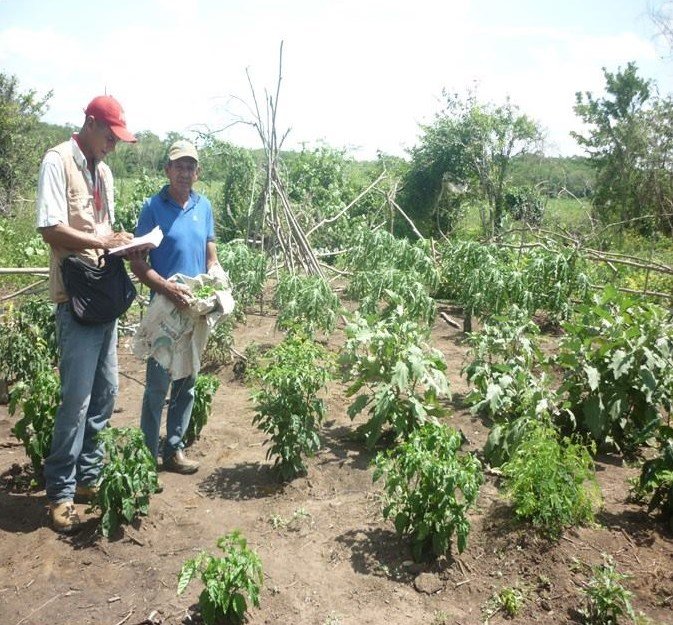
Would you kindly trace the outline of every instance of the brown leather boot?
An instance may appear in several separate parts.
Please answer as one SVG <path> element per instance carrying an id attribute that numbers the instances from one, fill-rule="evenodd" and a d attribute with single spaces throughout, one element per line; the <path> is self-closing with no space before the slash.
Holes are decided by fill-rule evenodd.
<path id="1" fill-rule="evenodd" d="M 86 503 L 90 503 L 94 497 L 98 494 L 99 488 L 95 485 L 90 485 L 78 484 L 75 491 L 74 502 L 83 504 Z"/>
<path id="2" fill-rule="evenodd" d="M 60 533 L 68 534 L 77 531 L 80 527 L 82 522 L 72 501 L 68 500 L 55 503 L 50 503 L 50 513 L 53 529 Z"/>
<path id="3" fill-rule="evenodd" d="M 199 463 L 195 461 L 187 459 L 184 454 L 184 451 L 181 449 L 177 451 L 170 457 L 163 462 L 163 470 L 183 474 L 193 474 L 199 469 Z"/>

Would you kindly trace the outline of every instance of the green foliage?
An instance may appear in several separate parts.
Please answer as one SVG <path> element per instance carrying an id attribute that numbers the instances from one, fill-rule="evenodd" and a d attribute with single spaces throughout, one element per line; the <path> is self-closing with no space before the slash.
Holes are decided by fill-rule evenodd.
<path id="1" fill-rule="evenodd" d="M 545 399 L 545 378 L 535 374 L 533 368 L 543 363 L 544 359 L 537 342 L 538 328 L 521 310 L 513 306 L 506 315 L 496 315 L 483 325 L 481 331 L 469 334 L 467 340 L 471 348 L 469 354 L 471 361 L 463 369 L 468 382 L 473 387 L 465 398 L 474 411 L 498 420 L 513 419 L 535 408 L 539 402 Z"/>
<path id="2" fill-rule="evenodd" d="M 632 593 L 624 587 L 623 583 L 627 580 L 628 576 L 618 572 L 614 563 L 611 558 L 606 558 L 603 563 L 592 568 L 593 573 L 583 591 L 586 596 L 586 607 L 583 613 L 586 625 L 618 625 L 620 617 L 625 616 L 632 621 L 637 620 L 631 605 Z"/>
<path id="3" fill-rule="evenodd" d="M 232 360 L 231 349 L 234 343 L 233 331 L 235 326 L 235 318 L 236 312 L 232 315 L 228 315 L 220 319 L 209 335 L 207 343 L 201 358 L 201 367 L 204 368 L 212 367 L 217 368 Z M 239 310 L 237 305 L 235 311 Z"/>
<path id="4" fill-rule="evenodd" d="M 103 535 L 107 537 L 114 533 L 123 522 L 131 523 L 136 516 L 148 513 L 150 496 L 157 491 L 158 480 L 155 460 L 146 446 L 143 433 L 139 428 L 130 427 L 124 428 L 113 428 L 109 427 L 99 431 L 98 440 L 104 455 L 104 462 L 100 477 L 99 487 L 91 502 L 91 510 L 101 510 L 100 528 Z"/>
<path id="5" fill-rule="evenodd" d="M 510 186 L 506 191 L 503 198 L 507 212 L 514 220 L 521 221 L 532 226 L 538 227 L 541 225 L 544 214 L 545 206 L 545 200 L 536 188 L 532 187 L 522 187 Z"/>
<path id="6" fill-rule="evenodd" d="M 442 353 L 424 343 L 429 333 L 413 321 L 407 321 L 403 308 L 399 307 L 389 317 L 376 321 L 366 319 L 356 314 L 354 318 L 345 329 L 347 340 L 340 358 L 344 380 L 351 383 L 346 392 L 348 397 L 358 396 L 348 409 L 348 414 L 352 420 L 366 408 L 370 416 L 368 422 L 359 428 L 369 449 L 373 448 L 383 432 L 385 426 L 391 426 L 398 437 L 407 437 L 419 426 L 444 414 L 438 399 L 449 396 L 449 384 L 445 374 L 446 366 Z"/>
<path id="7" fill-rule="evenodd" d="M 654 434 L 660 423 L 662 412 L 670 412 L 673 405 L 673 326 L 668 312 L 655 304 L 644 303 L 622 295 L 610 288 L 595 297 L 593 305 L 581 305 L 574 320 L 563 325 L 566 333 L 560 345 L 557 360 L 564 373 L 564 381 L 560 390 L 566 394 L 578 430 L 589 434 L 599 445 L 612 444 L 624 451 L 631 452 Z"/>
<path id="8" fill-rule="evenodd" d="M 118 188 L 116 193 L 117 199 L 115 205 L 115 228 L 123 231 L 134 232 L 136 228 L 139 215 L 144 202 L 151 196 L 159 191 L 163 185 L 162 178 L 143 170 L 141 174 L 134 178 L 130 183 L 131 186 L 130 191 L 126 191 L 128 181 L 124 186 L 124 193 L 119 193 L 120 183 L 115 183 Z"/>
<path id="9" fill-rule="evenodd" d="M 504 313 L 512 306 L 517 306 L 531 315 L 538 311 L 546 311 L 553 319 L 564 319 L 570 314 L 573 299 L 586 300 L 589 292 L 589 274 L 588 263 L 575 249 L 556 247 L 551 243 L 515 253 L 510 249 L 490 244 L 486 245 L 471 241 L 446 241 L 439 246 L 441 270 L 441 284 L 439 294 L 454 300 L 465 308 L 467 313 L 483 318 Z"/>
<path id="10" fill-rule="evenodd" d="M 255 250 L 240 242 L 231 242 L 217 245 L 218 260 L 228 274 L 232 287 L 232 292 L 236 305 L 236 315 L 244 315 L 245 309 L 253 303 L 257 298 L 261 297 L 266 280 L 266 274 L 267 262 L 265 254 L 261 251 Z"/>
<path id="11" fill-rule="evenodd" d="M 584 146 L 597 175 L 593 200 L 597 217 L 604 223 L 619 222 L 619 228 L 630 227 L 646 233 L 656 229 L 669 233 L 673 230 L 668 208 L 673 198 L 673 180 L 668 166 L 673 152 L 673 136 L 670 131 L 673 120 L 673 102 L 670 97 L 660 99 L 652 82 L 639 76 L 637 66 L 632 62 L 612 73 L 603 68 L 606 95 L 596 98 L 589 92 L 576 94 L 575 112 L 589 130 L 584 134 L 572 133 L 580 145 Z"/>
<path id="12" fill-rule="evenodd" d="M 220 381 L 216 376 L 205 374 L 198 374 L 195 381 L 194 396 L 194 404 L 188 428 L 183 437 L 183 440 L 186 446 L 190 446 L 200 438 L 200 434 L 203 428 L 207 423 L 211 414 L 213 398 L 220 385 Z"/>
<path id="13" fill-rule="evenodd" d="M 347 295 L 359 303 L 359 311 L 365 315 L 381 314 L 388 317 L 399 305 L 403 306 L 408 318 L 420 321 L 430 325 L 435 319 L 436 307 L 430 293 L 436 289 L 439 282 L 439 274 L 428 245 L 421 242 L 413 244 L 404 239 L 398 239 L 389 233 L 382 230 L 373 231 L 362 229 L 357 231 L 343 263 L 353 275 L 347 287 Z"/>
<path id="14" fill-rule="evenodd" d="M 333 366 L 329 352 L 300 332 L 296 332 L 287 337 L 278 345 L 268 352 L 251 374 L 262 388 L 253 394 L 256 413 L 252 422 L 269 436 L 270 446 L 267 452 L 267 458 L 276 457 L 275 464 L 283 479 L 289 479 L 306 472 L 303 456 L 312 457 L 320 447 L 318 431 L 325 412 L 324 401 L 316 395 L 323 389 L 332 375 Z"/>
<path id="15" fill-rule="evenodd" d="M 7 214 L 16 198 L 21 192 L 34 187 L 41 157 L 47 148 L 39 121 L 46 109 L 47 103 L 53 94 L 50 92 L 40 99 L 34 90 L 21 93 L 17 77 L 0 72 L 0 214 Z"/>
<path id="16" fill-rule="evenodd" d="M 465 549 L 470 528 L 467 512 L 475 504 L 483 478 L 481 464 L 472 454 L 459 454 L 462 438 L 458 431 L 439 424 L 426 423 L 410 434 L 408 440 L 390 450 L 376 454 L 373 481 L 384 478 L 383 514 L 386 519 L 393 518 L 397 534 L 410 536 L 414 559 L 421 560 L 431 555 L 438 556 L 445 554 L 450 548 L 455 534 L 459 554 Z"/>
<path id="17" fill-rule="evenodd" d="M 594 509 L 600 498 L 596 481 L 593 461 L 587 448 L 568 439 L 559 440 L 556 430 L 548 426 L 540 425 L 531 430 L 517 447 L 511 459 L 502 466 L 506 491 L 513 500 L 517 516 L 531 521 L 534 526 L 553 538 L 558 538 L 565 527 L 593 521 Z"/>
<path id="18" fill-rule="evenodd" d="M 12 388 L 8 410 L 10 415 L 14 415 L 19 408 L 21 415 L 11 430 L 13 435 L 20 440 L 30 460 L 36 477 L 41 475 L 44 461 L 50 452 L 56 412 L 60 402 L 60 380 L 58 375 L 54 370 L 46 368 L 41 370 L 37 370 L 32 377 L 18 383 Z"/>
<path id="19" fill-rule="evenodd" d="M 659 455 L 644 462 L 639 478 L 633 488 L 634 493 L 637 498 L 642 500 L 649 497 L 648 512 L 658 510 L 663 518 L 673 530 L 673 429 L 669 426 L 661 426 L 658 433 L 659 445 Z"/>
<path id="20" fill-rule="evenodd" d="M 517 616 L 523 607 L 525 600 L 525 596 L 523 591 L 516 587 L 504 587 L 495 594 L 488 603 L 488 607 L 483 611 L 486 612 L 486 624 L 497 612 L 502 612 L 506 618 L 513 618 Z"/>
<path id="21" fill-rule="evenodd" d="M 262 565 L 258 555 L 247 546 L 247 540 L 236 530 L 218 539 L 217 546 L 224 553 L 223 557 L 216 557 L 203 551 L 199 552 L 195 558 L 185 561 L 178 576 L 178 595 L 182 594 L 191 580 L 200 575 L 204 588 L 199 597 L 199 605 L 202 619 L 206 625 L 213 625 L 224 622 L 233 623 L 243 622 L 250 601 L 255 607 L 259 607 L 259 596 L 263 581 Z"/>
<path id="22" fill-rule="evenodd" d="M 433 124 L 424 126 L 420 144 L 411 151 L 412 162 L 403 187 L 401 202 L 404 209 L 429 234 L 442 230 L 442 221 L 449 227 L 455 226 L 457 213 L 464 202 L 479 202 L 481 206 L 481 220 L 484 233 L 489 235 L 500 230 L 505 212 L 504 193 L 509 180 L 512 159 L 517 155 L 530 151 L 540 139 L 540 131 L 536 124 L 508 101 L 501 106 L 479 103 L 474 95 L 470 94 L 463 99 L 456 95 L 445 93 L 446 107 L 437 115 Z"/>
<path id="23" fill-rule="evenodd" d="M 278 310 L 276 325 L 279 329 L 286 330 L 295 327 L 301 327 L 306 333 L 313 335 L 319 329 L 328 334 L 334 330 L 341 307 L 338 298 L 326 280 L 320 276 L 304 275 L 293 273 L 283 272 L 279 279 L 273 302 Z"/>
<path id="24" fill-rule="evenodd" d="M 39 372 L 52 368 L 55 364 L 57 352 L 53 306 L 45 300 L 36 298 L 27 300 L 18 307 L 9 304 L 0 318 L 0 376 L 10 384 L 19 381 L 31 382 Z"/>
<path id="25" fill-rule="evenodd" d="M 260 188 L 257 164 L 250 151 L 232 144 L 211 139 L 203 150 L 204 156 L 210 156 L 205 162 L 210 164 L 208 168 L 203 168 L 203 175 L 211 179 L 216 179 L 222 182 L 221 190 L 215 198 L 214 205 L 216 216 L 216 232 L 218 239 L 225 242 L 240 238 L 247 241 L 258 238 L 263 226 L 260 211 L 256 210 Z"/>

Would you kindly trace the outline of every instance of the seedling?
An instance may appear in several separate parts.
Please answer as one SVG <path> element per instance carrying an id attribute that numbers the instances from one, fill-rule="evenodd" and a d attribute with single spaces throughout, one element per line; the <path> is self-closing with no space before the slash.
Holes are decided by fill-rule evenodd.
<path id="1" fill-rule="evenodd" d="M 200 575 L 204 588 L 199 597 L 201 616 L 206 625 L 214 625 L 221 621 L 238 623 L 242 622 L 248 609 L 248 601 L 259 608 L 259 595 L 263 580 L 263 574 L 261 561 L 256 553 L 247 547 L 247 540 L 236 530 L 218 539 L 217 546 L 223 553 L 224 557 L 215 557 L 203 551 L 199 552 L 196 557 L 185 562 L 182 567 L 178 577 L 178 595 L 182 594 L 191 580 Z"/>

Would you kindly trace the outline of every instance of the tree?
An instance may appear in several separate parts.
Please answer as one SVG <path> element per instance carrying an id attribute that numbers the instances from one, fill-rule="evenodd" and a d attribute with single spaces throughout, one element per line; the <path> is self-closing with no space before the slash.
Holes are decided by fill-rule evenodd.
<path id="1" fill-rule="evenodd" d="M 673 120 L 673 103 L 670 98 L 659 98 L 651 81 L 638 76 L 636 63 L 630 62 L 625 69 L 612 73 L 603 68 L 606 84 L 604 97 L 596 97 L 590 92 L 576 94 L 575 112 L 588 127 L 586 134 L 571 133 L 584 148 L 597 175 L 593 200 L 596 217 L 604 223 L 618 222 L 621 227 L 634 227 L 647 234 L 652 228 L 672 232 L 670 214 L 673 203 L 673 138 L 671 127 Z"/>
<path id="2" fill-rule="evenodd" d="M 483 232 L 489 235 L 501 229 L 505 210 L 504 194 L 506 190 L 513 157 L 530 151 L 540 142 L 541 134 L 538 125 L 507 100 L 504 105 L 481 104 L 472 93 L 464 99 L 445 92 L 446 106 L 437 116 L 433 124 L 422 127 L 423 133 L 419 146 L 411 151 L 412 163 L 405 182 L 403 203 L 406 211 L 415 216 L 426 229 L 441 229 L 442 225 L 453 228 L 464 204 L 469 201 L 479 201 Z"/>
<path id="3" fill-rule="evenodd" d="M 40 118 L 46 110 L 46 104 L 52 95 L 51 91 L 41 98 L 32 90 L 22 93 L 19 89 L 18 78 L 0 72 L 0 213 L 7 213 L 18 194 L 36 183 L 40 160 L 47 147 L 44 142 L 44 135 L 39 134 Z"/>

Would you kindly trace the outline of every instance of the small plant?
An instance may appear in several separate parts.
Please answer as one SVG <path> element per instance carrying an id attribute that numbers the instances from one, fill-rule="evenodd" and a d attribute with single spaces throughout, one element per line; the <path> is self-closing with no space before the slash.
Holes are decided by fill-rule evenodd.
<path id="1" fill-rule="evenodd" d="M 207 343 L 201 358 L 201 364 L 202 368 L 217 368 L 231 361 L 232 357 L 231 349 L 234 343 L 233 331 L 236 323 L 236 313 L 225 316 L 219 320 L 208 337 Z"/>
<path id="2" fill-rule="evenodd" d="M 603 563 L 592 568 L 593 573 L 584 590 L 586 597 L 586 608 L 583 613 L 586 625 L 618 625 L 620 617 L 625 616 L 634 622 L 636 618 L 631 605 L 632 593 L 624 587 L 623 583 L 627 580 L 628 576 L 618 572 L 611 558 L 605 558 Z"/>
<path id="3" fill-rule="evenodd" d="M 219 622 L 242 622 L 248 609 L 248 601 L 259 608 L 259 595 L 263 580 L 262 564 L 257 554 L 247 547 L 247 542 L 239 531 L 234 531 L 218 539 L 217 546 L 224 553 L 223 557 L 215 557 L 203 551 L 199 552 L 196 557 L 185 562 L 178 576 L 178 595 L 182 594 L 191 580 L 200 575 L 204 588 L 199 597 L 199 606 L 202 618 L 206 625 L 214 625 Z"/>
<path id="4" fill-rule="evenodd" d="M 12 429 L 12 433 L 21 441 L 28 456 L 36 476 L 41 476 L 45 458 L 50 454 L 56 412 L 60 402 L 60 382 L 58 374 L 52 369 L 38 370 L 30 382 L 19 382 L 12 388 L 8 410 L 10 415 L 14 415 L 16 411 L 20 410 L 21 416 L 17 421 Z"/>
<path id="5" fill-rule="evenodd" d="M 512 458 L 502 466 L 507 492 L 513 500 L 517 516 L 529 520 L 552 538 L 558 538 L 565 527 L 593 521 L 594 509 L 600 500 L 599 489 L 595 479 L 594 464 L 588 449 L 584 446 L 566 439 L 559 441 L 556 431 L 550 426 L 541 424 L 529 432 L 519 444 Z"/>
<path id="6" fill-rule="evenodd" d="M 255 250 L 241 242 L 231 242 L 224 244 L 217 244 L 218 258 L 221 265 L 227 272 L 232 285 L 232 293 L 236 303 L 234 314 L 239 320 L 244 317 L 245 309 L 253 303 L 256 299 L 261 298 L 266 280 L 266 256 L 263 251 Z"/>
<path id="7" fill-rule="evenodd" d="M 130 523 L 137 516 L 148 512 L 150 495 L 157 491 L 158 481 L 155 461 L 145 444 L 143 432 L 138 428 L 128 428 L 107 428 L 98 433 L 98 440 L 102 447 L 104 459 L 98 490 L 91 502 L 91 511 L 100 510 L 102 513 L 100 525 L 102 534 L 107 537 L 116 531 L 122 522 Z"/>
<path id="8" fill-rule="evenodd" d="M 513 618 L 521 612 L 525 601 L 525 596 L 522 590 L 516 587 L 504 587 L 490 599 L 485 610 L 487 614 L 487 621 L 497 613 L 502 612 L 506 618 Z"/>
<path id="9" fill-rule="evenodd" d="M 465 549 L 470 528 L 467 512 L 475 503 L 483 480 L 483 475 L 480 462 L 471 454 L 458 454 L 463 439 L 458 431 L 442 425 L 427 423 L 410 434 L 409 439 L 391 450 L 377 454 L 375 461 L 374 482 L 384 477 L 383 517 L 393 519 L 397 533 L 411 538 L 413 556 L 418 562 L 431 555 L 440 556 L 448 551 L 455 533 L 459 554 Z"/>
<path id="10" fill-rule="evenodd" d="M 344 380 L 352 382 L 345 393 L 350 397 L 358 394 L 348 409 L 348 415 L 352 419 L 367 408 L 369 415 L 369 421 L 359 428 L 364 437 L 367 447 L 373 449 L 388 424 L 399 438 L 404 438 L 425 422 L 435 420 L 446 412 L 439 402 L 439 398 L 450 397 L 449 384 L 445 374 L 446 366 L 442 353 L 426 345 L 427 332 L 416 323 L 406 319 L 404 309 L 400 307 L 392 315 L 378 321 L 365 319 L 356 314 L 354 321 L 346 327 L 347 341 L 340 359 Z"/>
<path id="11" fill-rule="evenodd" d="M 648 511 L 659 510 L 662 517 L 673 530 L 673 428 L 669 426 L 661 426 L 658 433 L 659 445 L 659 455 L 644 462 L 640 476 L 632 489 L 637 499 L 642 500 L 649 497 Z"/>
<path id="12" fill-rule="evenodd" d="M 330 354 L 322 347 L 301 333 L 295 333 L 285 338 L 282 342 L 267 353 L 255 369 L 252 375 L 261 384 L 261 389 L 253 394 L 256 413 L 252 422 L 269 436 L 270 446 L 267 452 L 267 458 L 276 457 L 275 464 L 284 480 L 291 479 L 306 471 L 303 456 L 313 456 L 320 447 L 318 431 L 324 415 L 324 401 L 316 396 L 331 377 L 332 367 Z"/>
<path id="13" fill-rule="evenodd" d="M 191 417 L 189 425 L 182 439 L 187 447 L 200 438 L 200 434 L 203 428 L 207 423 L 211 414 L 213 398 L 220 385 L 220 381 L 216 376 L 204 374 L 200 374 L 196 377 L 194 393 L 194 403 Z"/>

